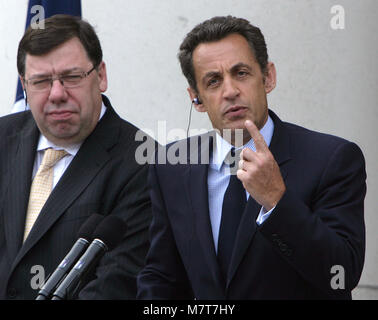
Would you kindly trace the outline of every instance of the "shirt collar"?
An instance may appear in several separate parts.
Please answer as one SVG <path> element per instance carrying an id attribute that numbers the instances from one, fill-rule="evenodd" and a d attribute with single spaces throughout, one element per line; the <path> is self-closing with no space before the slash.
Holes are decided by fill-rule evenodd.
<path id="1" fill-rule="evenodd" d="M 210 164 L 213 169 L 220 171 L 223 163 L 227 155 L 230 151 L 233 146 L 228 142 L 221 137 L 217 131 L 216 138 L 216 144 L 215 151 L 212 156 L 212 160 Z M 260 131 L 267 145 L 269 146 L 271 141 L 274 129 L 274 124 L 270 116 L 268 114 L 268 119 L 263 127 Z M 251 138 L 246 144 L 236 149 L 237 150 L 247 147 L 254 151 L 256 151 L 253 139 Z"/>
<path id="2" fill-rule="evenodd" d="M 39 138 L 38 144 L 37 147 L 37 151 L 42 151 L 48 148 L 52 148 L 56 150 L 64 150 L 68 153 L 74 157 L 80 148 L 82 143 L 75 144 L 68 146 L 63 147 L 55 145 L 55 144 L 50 141 L 42 134 L 41 134 Z M 106 108 L 103 102 L 102 105 L 100 114 L 98 122 L 102 118 L 105 113 L 106 109 Z"/>

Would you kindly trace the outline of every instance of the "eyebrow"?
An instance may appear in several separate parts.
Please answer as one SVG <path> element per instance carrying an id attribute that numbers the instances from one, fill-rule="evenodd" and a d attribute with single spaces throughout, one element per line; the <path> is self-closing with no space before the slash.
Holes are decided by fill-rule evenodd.
<path id="1" fill-rule="evenodd" d="M 220 74 L 220 72 L 216 71 L 209 71 L 211 72 L 207 72 L 202 79 L 202 82 L 205 83 L 207 79 L 214 77 L 218 77 Z"/>
<path id="2" fill-rule="evenodd" d="M 245 68 L 249 70 L 249 71 L 253 71 L 252 67 L 249 65 L 241 62 L 239 63 L 235 64 L 237 65 L 232 66 L 231 71 L 232 72 L 234 72 L 241 69 L 241 68 Z"/>
<path id="3" fill-rule="evenodd" d="M 253 68 L 249 65 L 242 62 L 241 62 L 232 66 L 230 70 L 231 72 L 232 73 L 233 73 L 242 68 L 246 68 L 247 69 L 251 72 L 253 71 Z M 204 76 L 202 80 L 204 82 L 206 82 L 207 79 L 220 76 L 221 73 L 218 71 L 208 71 Z"/>

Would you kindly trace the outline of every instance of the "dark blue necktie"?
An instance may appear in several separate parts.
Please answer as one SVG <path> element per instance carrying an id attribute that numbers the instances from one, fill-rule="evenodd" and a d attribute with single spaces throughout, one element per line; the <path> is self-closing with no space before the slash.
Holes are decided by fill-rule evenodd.
<path id="1" fill-rule="evenodd" d="M 246 204 L 246 192 L 241 181 L 237 178 L 236 174 L 231 174 L 229 184 L 226 190 L 223 201 L 221 222 L 220 227 L 218 243 L 218 261 L 225 280 L 227 279 L 227 274 L 236 236 L 237 231 L 240 221 L 243 212 Z M 237 166 L 238 160 L 237 158 L 229 167 Z M 234 147 L 231 151 L 231 156 L 235 157 Z M 231 167 L 231 171 L 233 171 Z"/>

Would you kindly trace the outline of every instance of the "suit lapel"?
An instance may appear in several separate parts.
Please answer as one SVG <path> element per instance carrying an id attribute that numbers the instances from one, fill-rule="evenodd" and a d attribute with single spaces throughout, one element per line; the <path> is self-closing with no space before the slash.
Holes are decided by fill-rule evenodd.
<path id="1" fill-rule="evenodd" d="M 30 114 L 25 114 L 25 126 L 19 134 L 6 138 L 5 146 L 3 150 L 9 150 L 8 160 L 8 176 L 9 186 L 4 199 L 3 210 L 5 233 L 7 245 L 11 259 L 14 258 L 22 245 L 25 220 L 25 214 L 27 207 L 30 189 L 33 165 L 34 165 L 35 152 L 38 140 L 39 132 Z"/>
<path id="2" fill-rule="evenodd" d="M 76 199 L 91 182 L 97 174 L 106 164 L 111 159 L 107 151 L 116 143 L 119 132 L 119 117 L 116 115 L 109 102 L 105 100 L 108 104 L 106 113 L 89 137 L 85 141 L 67 169 L 52 192 L 40 213 L 29 235 L 16 258 L 14 264 L 17 264 L 22 258 L 39 240 Z"/>
<path id="3" fill-rule="evenodd" d="M 289 132 L 285 125 L 278 117 L 275 113 L 269 110 L 269 114 L 272 119 L 274 123 L 274 131 L 271 142 L 269 148 L 280 168 L 281 174 L 284 180 L 285 180 L 288 173 L 288 168 L 287 164 L 291 159 L 291 137 Z"/>
<path id="4" fill-rule="evenodd" d="M 209 164 L 208 160 L 213 141 L 213 137 L 212 134 L 206 134 L 204 135 L 191 138 L 190 143 L 193 143 L 193 139 L 201 139 L 198 143 L 198 158 L 197 164 L 190 164 L 188 172 L 189 178 L 188 177 L 190 199 L 194 213 L 195 224 L 196 232 L 214 281 L 218 285 L 220 285 L 222 280 L 215 250 L 209 213 L 208 192 L 208 185 L 207 181 Z M 193 154 L 191 154 L 190 158 L 193 162 Z"/>
<path id="5" fill-rule="evenodd" d="M 227 282 L 227 288 L 230 283 L 241 261 L 254 237 L 257 227 L 256 220 L 261 209 L 261 206 L 251 197 L 249 197 L 246 207 L 242 216 L 236 237 L 234 251 L 231 259 Z M 288 172 L 288 168 L 287 164 L 291 158 L 290 145 L 290 135 L 281 120 L 269 109 L 269 113 L 274 123 L 274 130 L 271 142 L 269 148 L 280 168 L 281 174 L 284 180 L 286 179 Z"/>
<path id="6" fill-rule="evenodd" d="M 252 240 L 254 236 L 257 229 L 256 220 L 261 208 L 261 206 L 251 197 L 249 196 L 247 204 L 242 216 L 238 230 L 236 236 L 235 243 L 229 269 L 226 283 L 226 287 L 228 287 L 230 282 L 234 275 L 240 263 Z"/>

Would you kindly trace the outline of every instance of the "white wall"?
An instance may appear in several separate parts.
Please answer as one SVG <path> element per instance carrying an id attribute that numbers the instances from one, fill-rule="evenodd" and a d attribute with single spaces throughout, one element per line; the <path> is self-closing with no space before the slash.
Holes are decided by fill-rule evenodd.
<path id="1" fill-rule="evenodd" d="M 181 73 L 177 59 L 178 47 L 185 36 L 195 25 L 212 16 L 229 14 L 246 18 L 261 28 L 266 38 L 270 59 L 275 62 L 278 73 L 278 83 L 276 88 L 269 96 L 270 107 L 284 120 L 302 125 L 312 129 L 334 134 L 356 142 L 362 149 L 367 160 L 368 186 L 366 205 L 367 250 L 365 266 L 359 288 L 353 292 L 356 299 L 378 299 L 378 249 L 378 226 L 376 198 L 378 191 L 378 155 L 375 124 L 378 119 L 378 89 L 377 41 L 378 25 L 378 0 L 328 0 L 193 0 L 189 1 L 167 0 L 163 1 L 149 0 L 134 1 L 116 0 L 82 0 L 84 17 L 95 26 L 103 46 L 104 60 L 107 64 L 109 81 L 108 95 L 117 111 L 125 118 L 140 127 L 152 129 L 157 135 L 158 120 L 166 121 L 166 131 L 176 128 L 186 129 L 190 103 L 186 90 L 187 84 Z M 16 85 L 16 54 L 18 42 L 24 30 L 27 0 L 10 1 L 0 0 L 0 62 L 2 73 L 0 79 L 0 116 L 10 112 L 14 100 Z M 333 30 L 330 25 L 332 16 L 330 12 L 332 5 L 342 5 L 345 10 L 345 30 Z M 193 112 L 191 128 L 211 128 L 206 115 Z M 158 141 L 165 143 L 161 135 Z"/>

